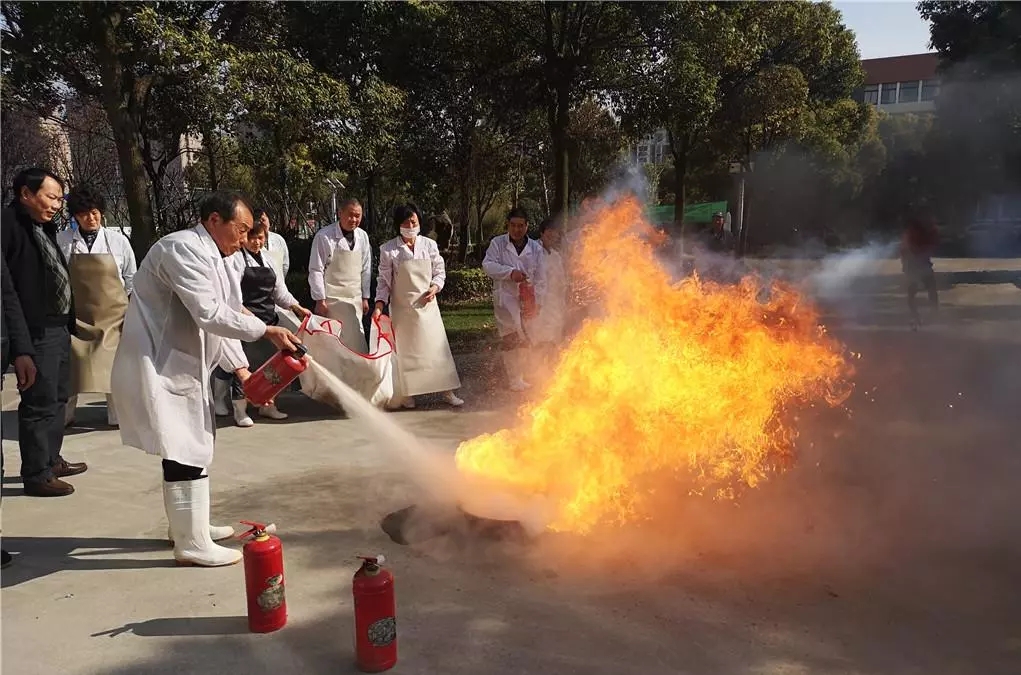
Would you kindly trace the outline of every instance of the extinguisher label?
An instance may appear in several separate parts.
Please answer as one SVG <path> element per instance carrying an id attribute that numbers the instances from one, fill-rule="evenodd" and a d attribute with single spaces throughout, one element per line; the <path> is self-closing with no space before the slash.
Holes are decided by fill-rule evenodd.
<path id="1" fill-rule="evenodd" d="M 376 621 L 368 627 L 368 638 L 370 643 L 375 647 L 384 647 L 392 643 L 396 638 L 396 624 L 395 617 L 387 617 Z"/>
<path id="2" fill-rule="evenodd" d="M 258 605 L 262 610 L 267 612 L 277 609 L 284 604 L 285 596 L 284 591 L 283 574 L 271 577 L 266 580 L 266 589 L 259 596 L 257 600 Z"/>
<path id="3" fill-rule="evenodd" d="M 266 379 L 270 384 L 274 386 L 278 385 L 282 382 L 282 378 L 278 372 L 271 366 L 264 369 L 264 375 Z"/>

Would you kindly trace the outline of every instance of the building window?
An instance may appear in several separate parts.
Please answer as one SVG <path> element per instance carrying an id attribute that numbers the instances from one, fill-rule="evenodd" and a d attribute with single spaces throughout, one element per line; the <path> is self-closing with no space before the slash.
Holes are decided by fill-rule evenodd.
<path id="1" fill-rule="evenodd" d="M 643 143 L 638 145 L 637 152 L 637 164 L 645 164 L 649 163 L 650 147 L 647 143 Z"/>
<path id="2" fill-rule="evenodd" d="M 900 85 L 898 101 L 901 103 L 914 103 L 919 101 L 919 81 L 912 81 L 910 82 L 901 82 Z"/>
<path id="3" fill-rule="evenodd" d="M 875 105 L 879 103 L 879 85 L 868 85 L 863 89 L 864 103 Z"/>
<path id="4" fill-rule="evenodd" d="M 927 80 L 922 83 L 921 94 L 921 101 L 934 101 L 939 92 L 940 85 L 938 80 Z"/>
<path id="5" fill-rule="evenodd" d="M 883 83 L 881 89 L 880 104 L 892 104 L 896 102 L 897 83 Z"/>

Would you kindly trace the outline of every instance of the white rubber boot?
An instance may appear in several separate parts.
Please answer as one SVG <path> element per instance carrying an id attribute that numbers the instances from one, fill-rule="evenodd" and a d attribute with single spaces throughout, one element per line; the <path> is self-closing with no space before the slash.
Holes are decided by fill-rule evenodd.
<path id="1" fill-rule="evenodd" d="M 288 418 L 287 414 L 280 411 L 278 409 L 274 404 L 270 406 L 264 406 L 259 408 L 259 415 L 270 419 L 279 420 L 283 420 Z"/>
<path id="2" fill-rule="evenodd" d="M 452 391 L 447 391 L 443 396 L 443 400 L 448 404 L 453 407 L 460 407 L 464 405 L 464 400 L 460 398 Z"/>
<path id="3" fill-rule="evenodd" d="M 230 414 L 230 410 L 227 406 L 227 401 L 230 400 L 230 382 L 214 376 L 213 381 L 213 411 L 219 417 L 225 417 Z"/>
<path id="4" fill-rule="evenodd" d="M 234 416 L 237 426 L 245 428 L 254 426 L 254 422 L 248 414 L 247 411 L 247 400 L 244 399 L 232 401 Z"/>
<path id="5" fill-rule="evenodd" d="M 119 426 L 116 409 L 111 394 L 106 395 L 107 410 L 108 424 L 115 427 Z"/>
<path id="6" fill-rule="evenodd" d="M 523 378 L 519 366 L 520 352 L 524 350 L 507 350 L 502 352 L 502 358 L 508 381 L 508 386 L 511 391 L 520 392 L 527 390 L 530 386 Z"/>
<path id="7" fill-rule="evenodd" d="M 236 533 L 232 526 L 222 526 L 210 525 L 209 528 L 210 537 L 214 542 L 224 540 L 230 538 Z M 167 538 L 170 545 L 174 545 L 174 539 L 173 532 L 170 526 L 168 524 Z"/>
<path id="8" fill-rule="evenodd" d="M 174 543 L 174 558 L 178 565 L 193 565 L 210 567 L 230 565 L 237 563 L 242 559 L 242 552 L 215 544 L 210 536 L 209 513 L 210 502 L 208 476 L 197 480 L 163 483 L 164 503 Z"/>

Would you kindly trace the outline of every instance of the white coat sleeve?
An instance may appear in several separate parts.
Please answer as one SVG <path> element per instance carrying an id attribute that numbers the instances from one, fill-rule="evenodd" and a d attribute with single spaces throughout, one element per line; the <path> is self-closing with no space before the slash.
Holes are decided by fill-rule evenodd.
<path id="1" fill-rule="evenodd" d="M 446 274 L 445 273 L 445 262 L 440 252 L 436 243 L 431 241 L 430 250 L 430 257 L 432 265 L 432 278 L 431 283 L 437 286 L 438 290 L 442 290 L 445 283 Z"/>
<path id="2" fill-rule="evenodd" d="M 240 368 L 247 368 L 249 364 L 240 341 L 233 339 L 223 339 L 221 342 L 221 350 L 218 362 L 219 367 L 228 372 L 233 372 Z"/>
<path id="3" fill-rule="evenodd" d="M 160 276 L 174 291 L 201 329 L 218 336 L 237 340 L 254 341 L 262 337 L 266 331 L 266 325 L 255 317 L 235 310 L 218 298 L 210 279 L 217 271 L 209 268 L 189 247 L 176 242 L 163 256 L 160 262 Z"/>
<path id="4" fill-rule="evenodd" d="M 381 246 L 378 270 L 376 295 L 375 299 L 377 302 L 389 303 L 391 291 L 393 268 L 393 261 L 390 255 Z"/>
<path id="5" fill-rule="evenodd" d="M 357 230 L 362 233 L 363 244 L 361 262 L 362 263 L 361 272 L 362 299 L 370 299 L 371 281 L 371 244 L 367 235 L 361 230 Z"/>
<path id="6" fill-rule="evenodd" d="M 273 299 L 275 304 L 282 309 L 289 310 L 292 306 L 300 304 L 294 296 L 290 293 L 282 276 L 276 275 L 275 285 L 273 292 Z"/>
<path id="7" fill-rule="evenodd" d="M 282 266 L 283 276 L 286 278 L 290 265 L 289 256 L 289 247 L 281 235 L 279 240 L 282 246 L 283 250 Z"/>
<path id="8" fill-rule="evenodd" d="M 535 277 L 532 281 L 535 288 L 537 301 L 540 306 L 544 303 L 548 287 L 548 274 L 547 263 L 548 259 L 544 251 L 539 249 Z"/>
<path id="9" fill-rule="evenodd" d="M 311 297 L 315 301 L 325 300 L 326 296 L 324 277 L 324 270 L 331 256 L 331 243 L 326 233 L 328 229 L 324 228 L 315 234 L 311 249 L 308 267 L 308 279 Z"/>
<path id="10" fill-rule="evenodd" d="M 482 259 L 482 270 L 488 277 L 494 281 L 507 281 L 510 277 L 515 268 L 500 262 L 500 247 L 497 239 L 493 239 L 486 250 L 486 257 Z"/>
<path id="11" fill-rule="evenodd" d="M 133 291 L 133 278 L 137 270 L 137 266 L 134 252 L 128 240 L 124 237 L 122 244 L 124 249 L 122 254 L 123 260 L 121 270 L 121 274 L 126 293 L 130 296 Z"/>

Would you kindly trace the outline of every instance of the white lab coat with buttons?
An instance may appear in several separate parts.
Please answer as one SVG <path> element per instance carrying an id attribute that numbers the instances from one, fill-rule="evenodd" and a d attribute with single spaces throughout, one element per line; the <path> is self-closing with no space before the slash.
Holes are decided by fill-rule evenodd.
<path id="1" fill-rule="evenodd" d="M 114 259 L 119 270 L 122 282 L 128 295 L 133 292 L 133 277 L 137 270 L 135 256 L 128 238 L 116 229 L 109 229 L 104 226 L 100 230 L 94 242 L 91 250 L 87 246 L 78 228 L 63 230 L 57 234 L 56 241 L 66 260 L 70 261 L 71 254 L 111 254 Z"/>
<path id="2" fill-rule="evenodd" d="M 520 255 L 506 233 L 493 238 L 489 246 L 482 264 L 484 272 L 493 279 L 494 312 L 498 331 L 501 338 L 516 332 L 522 339 L 528 339 L 525 328 L 522 324 L 519 297 L 519 283 L 511 280 L 511 273 L 516 270 L 524 272 L 534 287 L 537 305 L 541 308 L 546 290 L 545 254 L 541 243 L 529 238 Z"/>
<path id="3" fill-rule="evenodd" d="M 117 402 L 123 444 L 190 466 L 207 468 L 213 459 L 215 428 L 209 375 L 216 365 L 230 371 L 249 365 L 239 341 L 256 341 L 264 335 L 267 326 L 254 316 L 242 313 L 241 291 L 207 230 L 201 225 L 163 237 L 150 249 L 137 273 L 120 344 L 112 367 L 112 395 Z"/>

